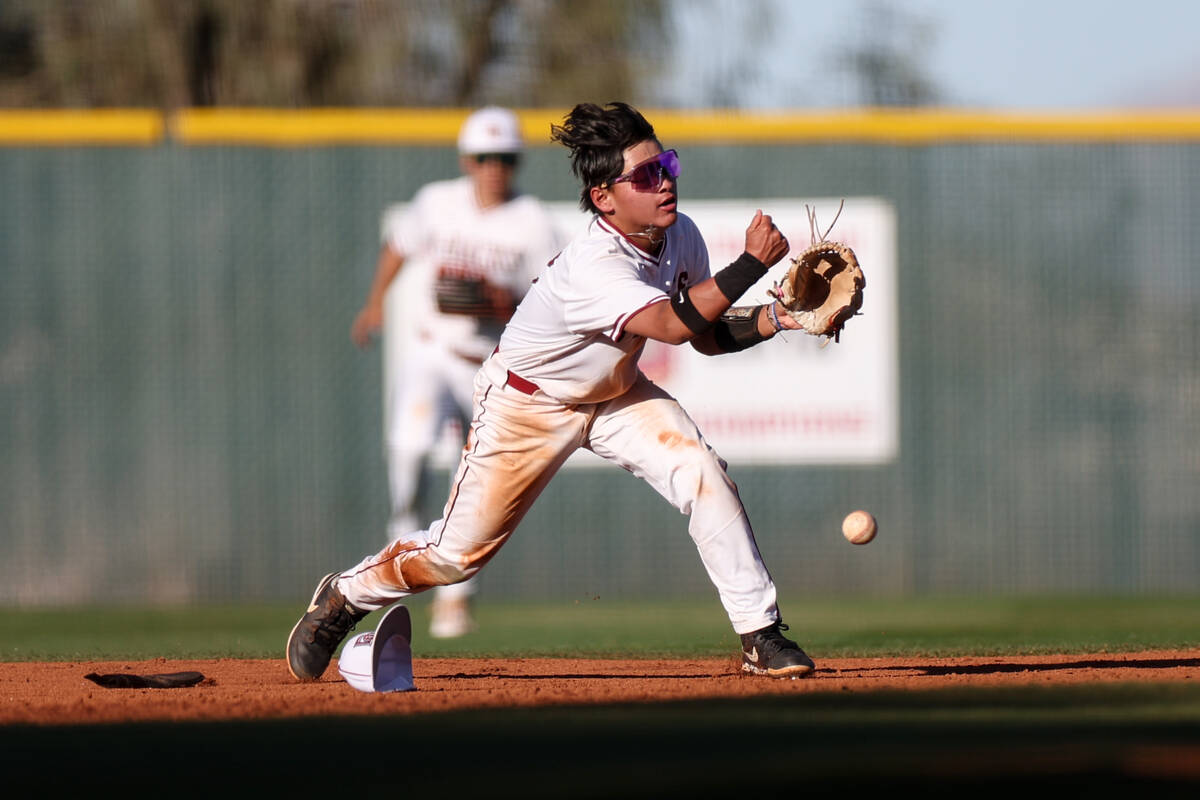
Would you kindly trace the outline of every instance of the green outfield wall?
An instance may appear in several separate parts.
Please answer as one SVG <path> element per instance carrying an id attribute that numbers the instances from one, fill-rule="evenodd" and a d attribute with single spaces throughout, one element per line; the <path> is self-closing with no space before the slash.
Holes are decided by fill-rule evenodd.
<path id="1" fill-rule="evenodd" d="M 453 136 L 463 112 L 188 112 L 168 117 L 132 111 L 91 114 L 0 114 L 0 604 L 275 600 L 302 597 L 324 572 L 350 565 L 382 544 L 387 501 L 382 448 L 379 351 L 362 354 L 349 343 L 348 328 L 372 278 L 381 209 L 456 171 Z M 662 112 L 659 132 L 685 163 L 682 211 L 688 198 L 881 197 L 893 203 L 898 227 L 900 446 L 896 461 L 879 466 L 731 467 L 784 600 L 810 593 L 1195 592 L 1200 563 L 1200 115 L 1006 116 L 931 112 L 744 116 Z M 562 472 L 482 578 L 491 596 L 528 598 L 671 597 L 712 592 L 680 516 L 643 483 L 616 469 Z M 556 111 L 522 113 L 532 140 L 520 183 L 548 201 L 571 201 L 578 195 L 563 149 L 541 144 Z M 841 517 L 855 507 L 871 508 L 881 520 L 881 536 L 867 547 L 851 547 L 838 534 Z"/>

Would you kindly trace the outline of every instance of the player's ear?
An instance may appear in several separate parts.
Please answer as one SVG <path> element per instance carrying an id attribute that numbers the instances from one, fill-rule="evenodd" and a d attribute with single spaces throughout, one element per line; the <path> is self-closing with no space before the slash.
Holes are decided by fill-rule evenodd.
<path id="1" fill-rule="evenodd" d="M 590 197 L 593 204 L 598 210 L 605 214 L 612 214 L 615 210 L 612 194 L 609 188 L 592 187 L 590 190 Z"/>

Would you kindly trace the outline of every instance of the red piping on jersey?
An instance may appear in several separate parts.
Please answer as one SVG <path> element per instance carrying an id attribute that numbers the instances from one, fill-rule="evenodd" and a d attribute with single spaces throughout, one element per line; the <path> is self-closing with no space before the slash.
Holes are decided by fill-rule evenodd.
<path id="1" fill-rule="evenodd" d="M 618 318 L 616 324 L 612 330 L 614 332 L 609 336 L 614 342 L 619 341 L 622 336 L 626 326 L 635 316 L 653 305 L 669 301 L 670 298 L 665 295 L 654 299 L 633 311 Z"/>
<path id="2" fill-rule="evenodd" d="M 639 248 L 635 242 L 626 234 L 618 229 L 598 214 L 596 218 L 601 227 L 620 236 L 623 240 L 633 248 L 639 258 L 650 262 L 655 265 L 659 265 L 659 260 L 658 256 L 649 253 Z"/>
<path id="3" fill-rule="evenodd" d="M 641 249 L 623 232 L 618 229 L 601 216 L 597 215 L 596 219 L 599 225 L 605 230 L 620 236 L 624 243 L 628 245 L 639 260 L 653 266 L 658 266 L 660 262 L 659 257 Z M 653 305 L 662 302 L 669 301 L 669 297 L 665 295 L 649 302 L 641 307 L 618 318 L 609 335 L 614 342 L 619 341 L 624 334 L 624 330 L 629 321 L 640 312 Z"/>

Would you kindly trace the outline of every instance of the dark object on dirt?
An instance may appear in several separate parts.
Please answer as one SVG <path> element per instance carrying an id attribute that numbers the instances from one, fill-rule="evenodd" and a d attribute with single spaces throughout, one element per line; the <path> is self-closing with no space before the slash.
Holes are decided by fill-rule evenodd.
<path id="1" fill-rule="evenodd" d="M 142 675 L 124 673 L 106 674 L 88 673 L 85 678 L 105 688 L 177 688 L 193 686 L 199 683 L 205 678 L 201 672 L 188 671 L 175 673 Z"/>

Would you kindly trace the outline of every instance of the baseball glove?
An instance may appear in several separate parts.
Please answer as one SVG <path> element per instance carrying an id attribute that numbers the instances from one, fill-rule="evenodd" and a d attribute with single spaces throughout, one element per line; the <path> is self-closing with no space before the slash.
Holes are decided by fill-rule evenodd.
<path id="1" fill-rule="evenodd" d="M 441 313 L 483 317 L 499 316 L 501 312 L 501 304 L 497 295 L 501 291 L 483 278 L 460 276 L 444 272 L 439 274 L 435 282 L 434 291 L 438 309 Z"/>
<path id="2" fill-rule="evenodd" d="M 768 293 L 780 302 L 782 308 L 805 332 L 837 341 L 846 322 L 860 311 L 863 301 L 863 291 L 866 284 L 865 277 L 853 250 L 844 243 L 826 240 L 832 225 L 818 238 L 814 209 L 809 212 L 813 244 L 794 258 L 783 280 Z"/>

